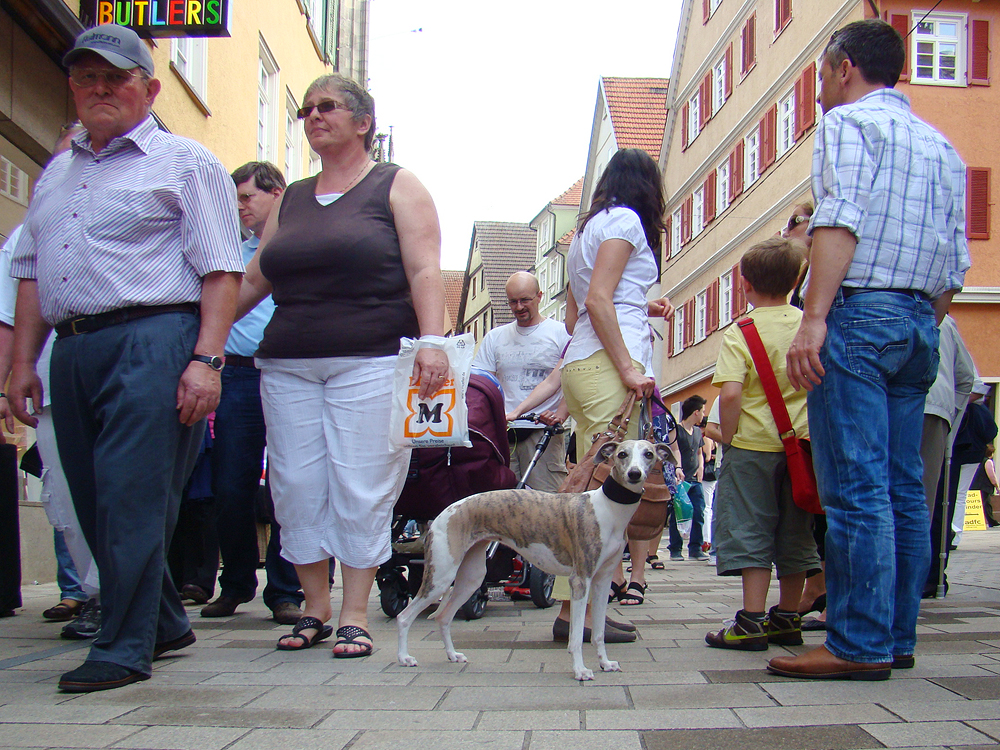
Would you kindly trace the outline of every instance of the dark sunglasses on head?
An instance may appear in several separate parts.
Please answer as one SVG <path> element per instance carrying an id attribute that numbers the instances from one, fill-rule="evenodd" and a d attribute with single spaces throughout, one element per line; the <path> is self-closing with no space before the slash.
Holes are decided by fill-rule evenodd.
<path id="1" fill-rule="evenodd" d="M 338 109 L 349 111 L 353 110 L 350 106 L 334 100 L 324 100 L 314 105 L 307 106 L 297 109 L 297 115 L 298 119 L 306 119 L 312 112 L 314 108 L 323 114 L 329 113 Z"/>
<path id="2" fill-rule="evenodd" d="M 788 221 L 787 226 L 787 230 L 792 231 L 801 223 L 809 221 L 809 216 L 800 215 L 796 214 L 791 216 Z"/>

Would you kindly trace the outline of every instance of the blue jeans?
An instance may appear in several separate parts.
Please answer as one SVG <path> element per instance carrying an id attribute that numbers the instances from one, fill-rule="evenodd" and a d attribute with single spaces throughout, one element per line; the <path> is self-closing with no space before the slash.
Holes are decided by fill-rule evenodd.
<path id="1" fill-rule="evenodd" d="M 69 599 L 82 602 L 87 600 L 87 596 L 83 590 L 80 578 L 68 548 L 62 531 L 53 528 L 54 549 L 57 565 L 57 581 L 62 599 Z"/>
<path id="2" fill-rule="evenodd" d="M 703 540 L 703 531 L 705 502 L 701 483 L 692 481 L 687 493 L 692 505 L 692 521 L 688 544 L 689 556 L 697 556 L 701 551 Z M 683 540 L 677 527 L 674 515 L 671 511 L 669 515 L 669 550 L 671 554 L 679 554 L 683 546 Z"/>
<path id="3" fill-rule="evenodd" d="M 930 302 L 911 294 L 872 291 L 845 298 L 838 292 L 827 318 L 827 336 L 819 357 L 826 372 L 821 384 L 808 394 L 808 414 L 818 488 L 826 511 L 827 648 L 838 657 L 856 662 L 880 664 L 914 652 L 920 598 L 929 563 L 929 522 L 923 487 L 920 448 L 925 397 L 938 369 L 938 332 Z"/>
<path id="4" fill-rule="evenodd" d="M 241 599 L 252 599 L 256 591 L 259 556 L 255 512 L 255 501 L 260 485 L 266 436 L 266 431 L 260 396 L 260 371 L 253 367 L 229 366 L 222 371 L 222 393 L 215 420 L 215 440 L 211 455 L 214 493 L 218 517 L 217 529 L 223 569 L 219 577 L 221 595 Z M 280 547 L 270 543 L 266 555 L 267 584 L 263 594 L 264 603 L 271 609 L 283 602 L 301 603 L 303 599 L 294 567 L 280 556 Z M 272 540 L 280 534 L 276 522 L 272 527 Z"/>

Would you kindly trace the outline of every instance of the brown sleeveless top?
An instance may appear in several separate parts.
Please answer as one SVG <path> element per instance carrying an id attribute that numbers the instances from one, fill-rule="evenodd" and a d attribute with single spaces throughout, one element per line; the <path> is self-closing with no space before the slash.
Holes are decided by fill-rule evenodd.
<path id="1" fill-rule="evenodd" d="M 260 269 L 273 287 L 274 313 L 255 356 L 266 358 L 309 358 L 355 356 L 384 356 L 398 354 L 400 337 L 418 337 L 419 329 L 402 260 L 388 194 L 399 167 L 395 164 L 377 163 L 361 182 L 327 207 L 315 200 L 316 176 L 293 183 L 285 191 L 279 213 L 277 232 L 261 253 Z"/>

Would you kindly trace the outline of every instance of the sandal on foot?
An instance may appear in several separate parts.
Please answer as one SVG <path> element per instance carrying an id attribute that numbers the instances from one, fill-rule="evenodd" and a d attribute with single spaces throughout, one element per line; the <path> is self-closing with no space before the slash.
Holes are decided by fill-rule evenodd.
<path id="1" fill-rule="evenodd" d="M 627 587 L 618 597 L 619 604 L 623 606 L 636 606 L 644 603 L 644 594 L 649 585 L 632 582 Z"/>
<path id="2" fill-rule="evenodd" d="M 613 580 L 611 583 L 611 592 L 609 595 L 608 602 L 610 603 L 618 599 L 623 595 L 626 589 L 626 585 L 624 582 L 621 584 L 616 584 Z"/>
<path id="3" fill-rule="evenodd" d="M 367 643 L 357 641 L 356 639 L 362 637 L 371 641 L 373 640 L 369 632 L 359 626 L 348 625 L 338 628 L 336 632 L 337 640 L 333 647 L 345 645 L 355 645 L 361 647 L 360 651 L 341 652 L 333 651 L 333 658 L 354 658 L 365 657 L 369 655 L 373 652 L 373 645 L 371 642 Z"/>
<path id="4" fill-rule="evenodd" d="M 825 593 L 816 597 L 810 605 L 804 610 L 800 607 L 798 611 L 800 615 L 806 615 L 812 612 L 817 612 L 822 613 L 826 607 L 826 594 Z"/>
<path id="5" fill-rule="evenodd" d="M 328 638 L 333 634 L 333 626 L 325 625 L 318 619 L 310 616 L 299 618 L 290 635 L 282 636 L 276 646 L 277 650 L 300 650 L 307 649 Z M 306 629 L 314 629 L 318 632 L 311 638 L 300 632 Z M 297 638 L 300 645 L 292 645 L 282 642 L 289 638 Z"/>
<path id="6" fill-rule="evenodd" d="M 665 564 L 659 560 L 657 555 L 651 555 L 647 557 L 646 562 L 650 565 L 651 569 L 656 570 L 665 570 Z"/>

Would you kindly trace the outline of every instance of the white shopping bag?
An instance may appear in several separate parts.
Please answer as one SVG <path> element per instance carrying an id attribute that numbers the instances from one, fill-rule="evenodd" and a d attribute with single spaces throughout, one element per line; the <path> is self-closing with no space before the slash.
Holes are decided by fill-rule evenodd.
<path id="1" fill-rule="evenodd" d="M 428 343 L 403 337 L 394 375 L 393 400 L 390 428 L 390 443 L 393 448 L 443 447 L 452 446 L 472 447 L 468 432 L 468 415 L 466 396 L 475 345 L 474 337 L 470 332 L 453 337 L 439 339 L 433 346 L 443 349 L 449 359 L 450 371 L 449 376 L 439 390 L 427 399 L 418 399 L 419 385 L 413 381 L 412 376 L 417 350 Z"/>

